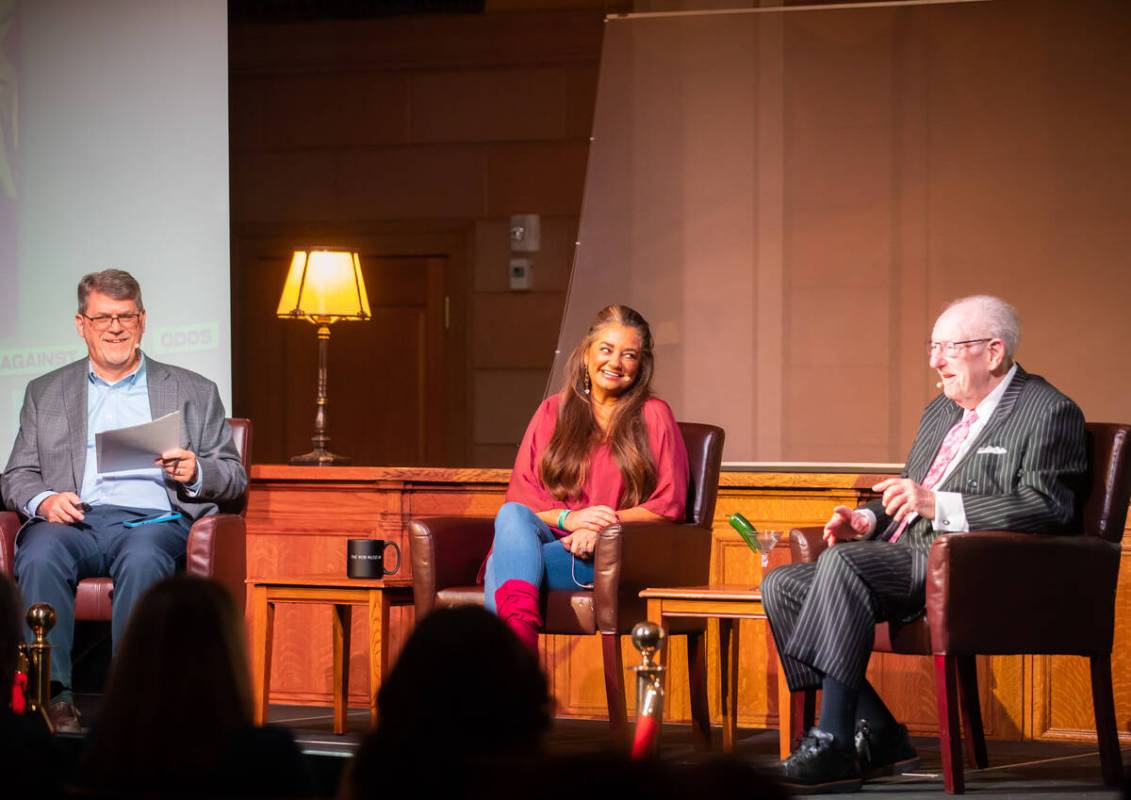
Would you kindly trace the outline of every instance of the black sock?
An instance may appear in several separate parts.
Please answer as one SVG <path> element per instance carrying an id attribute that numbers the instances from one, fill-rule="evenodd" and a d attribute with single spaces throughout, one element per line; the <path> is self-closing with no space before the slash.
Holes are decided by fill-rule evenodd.
<path id="1" fill-rule="evenodd" d="M 882 735 L 895 728 L 899 725 L 869 681 L 865 680 L 859 691 L 856 709 L 856 719 L 866 719 L 872 732 Z"/>
<path id="2" fill-rule="evenodd" d="M 818 723 L 818 729 L 834 736 L 837 746 L 846 749 L 854 747 L 854 738 L 857 704 L 859 691 L 826 675 L 822 684 L 822 699 Z"/>

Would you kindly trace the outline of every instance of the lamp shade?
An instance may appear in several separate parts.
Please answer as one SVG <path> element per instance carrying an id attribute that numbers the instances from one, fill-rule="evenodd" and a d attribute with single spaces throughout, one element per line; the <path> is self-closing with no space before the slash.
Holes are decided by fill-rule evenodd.
<path id="1" fill-rule="evenodd" d="M 285 318 L 305 318 L 317 323 L 327 323 L 343 319 L 364 320 L 372 317 L 357 253 L 349 250 L 329 248 L 312 248 L 294 252 L 290 268 L 277 310 L 277 316 Z"/>

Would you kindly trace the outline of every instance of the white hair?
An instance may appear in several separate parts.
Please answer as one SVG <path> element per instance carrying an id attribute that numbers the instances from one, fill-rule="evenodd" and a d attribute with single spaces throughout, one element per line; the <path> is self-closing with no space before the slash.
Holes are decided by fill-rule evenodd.
<path id="1" fill-rule="evenodd" d="M 1006 357 L 1011 361 L 1020 341 L 1020 323 L 1016 309 L 1010 304 L 1000 298 L 988 295 L 975 295 L 953 300 L 945 309 L 944 314 L 958 307 L 963 307 L 971 309 L 982 324 L 986 326 L 985 335 L 1002 340 Z"/>

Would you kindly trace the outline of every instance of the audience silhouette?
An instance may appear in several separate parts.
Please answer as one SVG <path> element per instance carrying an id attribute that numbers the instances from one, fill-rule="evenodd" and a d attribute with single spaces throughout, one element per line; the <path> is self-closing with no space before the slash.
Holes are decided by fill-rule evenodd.
<path id="1" fill-rule="evenodd" d="M 309 792 L 309 780 L 291 732 L 281 728 L 255 727 L 252 723 L 252 704 L 242 620 L 226 590 L 212 580 L 180 574 L 153 585 L 136 605 L 113 666 L 108 687 L 79 770 L 86 787 L 102 795 L 293 796 Z"/>
<path id="2" fill-rule="evenodd" d="M 424 797 L 432 792 L 456 790 L 457 796 L 477 796 L 475 789 L 510 764 L 538 757 L 542 751 L 544 738 L 550 726 L 552 703 L 538 660 L 499 618 L 477 606 L 435 610 L 417 625 L 378 694 L 378 727 L 366 738 L 343 785 L 343 797 L 370 798 L 388 792 L 393 785 L 410 786 Z"/>
<path id="3" fill-rule="evenodd" d="M 571 800 L 578 797 L 637 796 L 657 799 L 701 796 L 765 798 L 771 800 L 788 796 L 776 782 L 739 760 L 714 758 L 693 764 L 674 765 L 657 760 L 631 762 L 622 749 L 565 756 L 547 755 L 544 747 L 554 705 L 536 655 L 498 618 L 478 606 L 435 610 L 417 625 L 378 695 L 378 725 L 364 741 L 340 790 L 341 800 L 365 800 L 396 794 L 493 799 L 516 796 Z"/>

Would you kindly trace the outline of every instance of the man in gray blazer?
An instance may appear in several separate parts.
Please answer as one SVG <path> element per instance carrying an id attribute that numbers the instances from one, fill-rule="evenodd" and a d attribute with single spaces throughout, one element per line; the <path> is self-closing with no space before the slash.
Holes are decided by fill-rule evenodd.
<path id="1" fill-rule="evenodd" d="M 149 359 L 139 350 L 146 320 L 139 284 L 128 272 L 111 269 L 84 276 L 79 283 L 76 328 L 87 344 L 88 357 L 33 380 L 27 387 L 17 438 L 0 486 L 6 506 L 28 518 L 16 542 L 15 573 L 26 603 L 50 602 L 58 618 L 51 633 L 53 698 L 50 713 L 57 730 L 73 731 L 81 728 L 70 692 L 75 588 L 80 579 L 109 575 L 114 581 L 112 633 L 115 646 L 121 638 L 134 603 L 151 584 L 173 573 L 177 560 L 184 557 L 191 522 L 216 511 L 219 504 L 240 499 L 246 490 L 247 478 L 234 445 L 216 385 L 196 373 Z M 182 411 L 182 446 L 162 453 L 152 468 L 110 473 L 97 472 L 95 433 L 151 421 L 176 410 Z"/>
<path id="2" fill-rule="evenodd" d="M 788 565 L 769 572 L 762 585 L 763 600 L 790 689 L 822 688 L 819 723 L 780 767 L 783 780 L 799 791 L 842 791 L 859 788 L 864 778 L 906 770 L 919 763 L 904 726 L 898 725 L 865 677 L 877 621 L 908 621 L 924 613 L 926 564 L 931 544 L 937 536 L 992 528 L 1052 534 L 1070 531 L 1087 468 L 1083 414 L 1077 405 L 1040 377 L 1026 373 L 1012 358 L 1020 337 L 1016 310 L 997 297 L 975 296 L 955 301 L 937 318 L 928 350 L 930 367 L 937 372 L 942 393 L 926 407 L 902 476 L 873 486 L 883 497 L 856 510 L 838 505 L 823 532 L 829 546 L 813 564 Z"/>

